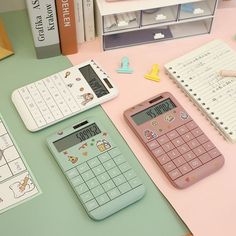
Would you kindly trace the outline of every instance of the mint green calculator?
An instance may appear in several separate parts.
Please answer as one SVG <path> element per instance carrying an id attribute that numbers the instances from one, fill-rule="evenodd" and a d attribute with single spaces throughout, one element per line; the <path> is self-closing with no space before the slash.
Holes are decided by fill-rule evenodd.
<path id="1" fill-rule="evenodd" d="M 105 130 L 99 121 L 94 119 L 89 118 L 64 130 L 58 132 L 47 139 L 50 150 L 64 173 L 86 211 L 91 218 L 97 220 L 101 220 L 107 217 L 142 198 L 145 192 L 145 188 L 141 181 L 127 161 L 121 150 L 112 140 L 110 136 L 109 131 Z"/>

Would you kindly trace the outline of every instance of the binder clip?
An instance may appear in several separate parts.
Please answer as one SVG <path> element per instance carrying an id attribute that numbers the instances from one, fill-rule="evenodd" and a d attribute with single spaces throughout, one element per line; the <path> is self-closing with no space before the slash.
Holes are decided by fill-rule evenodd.
<path id="1" fill-rule="evenodd" d="M 129 66 L 129 61 L 128 57 L 123 57 L 121 61 L 121 67 L 116 70 L 118 73 L 125 73 L 129 74 L 133 72 L 133 68 L 132 70 Z"/>
<path id="2" fill-rule="evenodd" d="M 157 64 L 153 64 L 151 71 L 151 72 L 144 75 L 144 78 L 158 82 L 160 81 L 160 77 L 158 75 L 159 69 L 159 65 Z"/>

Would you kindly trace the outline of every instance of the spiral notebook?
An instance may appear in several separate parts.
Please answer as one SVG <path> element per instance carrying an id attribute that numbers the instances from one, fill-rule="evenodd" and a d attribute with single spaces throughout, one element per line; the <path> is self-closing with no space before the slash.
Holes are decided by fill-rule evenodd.
<path id="1" fill-rule="evenodd" d="M 177 84 L 201 110 L 203 113 L 220 132 L 226 139 L 232 142 L 236 141 L 236 77 L 222 77 L 219 72 L 224 69 L 227 70 L 236 70 L 236 52 L 225 43 L 219 40 L 214 40 L 193 51 L 166 64 L 165 69 L 170 78 L 174 80 Z"/>

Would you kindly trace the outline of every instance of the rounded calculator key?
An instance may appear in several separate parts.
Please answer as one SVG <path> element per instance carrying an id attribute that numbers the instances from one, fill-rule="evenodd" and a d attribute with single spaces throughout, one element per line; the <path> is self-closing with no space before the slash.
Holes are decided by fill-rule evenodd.
<path id="1" fill-rule="evenodd" d="M 89 165 L 88 167 L 87 163 L 84 163 L 79 165 L 78 164 L 77 169 L 79 172 L 81 174 L 87 171 L 88 169 L 89 171 Z"/>
<path id="2" fill-rule="evenodd" d="M 169 141 L 169 138 L 165 135 L 163 135 L 157 139 L 158 143 L 161 145 L 162 145 Z"/>
<path id="3" fill-rule="evenodd" d="M 0 136 L 1 136 L 7 133 L 6 129 L 5 128 L 5 127 L 1 121 L 0 123 Z"/>
<path id="4" fill-rule="evenodd" d="M 113 199 L 119 196 L 120 196 L 121 193 L 120 192 L 118 189 L 119 188 L 115 188 L 107 192 L 108 195 L 110 199 Z"/>
<path id="5" fill-rule="evenodd" d="M 126 180 L 124 176 L 123 175 L 119 175 L 120 176 L 116 176 L 114 179 L 113 177 L 113 180 L 117 187 L 118 186 L 122 184 L 122 183 L 126 182 Z"/>
<path id="6" fill-rule="evenodd" d="M 182 125 L 184 126 L 179 127 L 176 129 L 179 134 L 182 135 L 189 131 L 186 125 Z"/>
<path id="7" fill-rule="evenodd" d="M 193 130 L 191 130 L 191 133 L 196 137 L 200 136 L 202 133 L 203 135 L 203 133 L 199 127 L 197 128 L 196 128 Z"/>
<path id="8" fill-rule="evenodd" d="M 184 154 L 183 155 L 184 159 L 188 162 L 196 157 L 196 155 L 191 151 L 188 152 Z"/>
<path id="9" fill-rule="evenodd" d="M 178 147 L 184 144 L 185 143 L 183 139 L 180 137 L 177 138 L 172 140 L 172 143 L 176 146 L 174 147 Z"/>
<path id="10" fill-rule="evenodd" d="M 93 199 L 94 198 L 91 192 L 89 191 L 86 192 L 82 194 L 80 194 L 80 197 L 83 203 L 89 202 L 88 201 Z"/>
<path id="11" fill-rule="evenodd" d="M 92 169 L 93 172 L 96 176 L 101 174 L 105 172 L 105 170 L 103 166 L 101 165 L 97 166 Z"/>
<path id="12" fill-rule="evenodd" d="M 127 183 L 124 183 L 118 187 L 118 188 L 122 194 L 127 192 L 131 190 L 131 186 L 126 182 Z"/>
<path id="13" fill-rule="evenodd" d="M 167 134 L 168 138 L 171 140 L 176 138 L 180 135 L 177 133 L 178 132 L 174 130 L 168 133 Z"/>
<path id="14" fill-rule="evenodd" d="M 98 166 L 100 163 L 99 159 L 95 157 L 95 158 L 92 159 L 87 161 L 88 164 L 90 168 L 92 168 Z"/>
<path id="15" fill-rule="evenodd" d="M 98 159 L 103 163 L 111 159 L 111 156 L 107 153 L 105 153 L 100 155 L 99 154 Z"/>
<path id="16" fill-rule="evenodd" d="M 96 199 L 99 205 L 102 205 L 108 202 L 109 200 L 109 198 L 107 194 L 105 193 L 97 197 L 96 198 Z"/>
<path id="17" fill-rule="evenodd" d="M 94 176 L 93 172 L 90 170 L 88 170 L 88 171 L 84 173 L 81 175 L 84 180 L 85 181 L 86 181 L 93 178 Z"/>
<path id="18" fill-rule="evenodd" d="M 140 186 L 142 184 L 141 180 L 137 177 L 132 179 L 129 181 L 129 183 L 133 189 L 134 188 Z"/>
<path id="19" fill-rule="evenodd" d="M 165 151 L 166 152 L 167 152 L 175 148 L 175 146 L 170 142 L 163 144 L 162 147 Z"/>
<path id="20" fill-rule="evenodd" d="M 191 171 L 192 169 L 188 163 L 185 163 L 185 164 L 181 166 L 178 168 L 183 175 Z"/>
<path id="21" fill-rule="evenodd" d="M 152 150 L 160 146 L 156 140 L 154 140 L 149 142 L 148 141 L 147 145 L 150 150 Z"/>
<path id="22" fill-rule="evenodd" d="M 76 192 L 80 195 L 81 194 L 87 192 L 89 190 L 86 184 L 84 183 L 80 184 L 79 186 L 75 187 Z"/>
<path id="23" fill-rule="evenodd" d="M 204 134 L 203 134 L 198 137 L 197 138 L 198 141 L 202 144 L 208 141 L 209 140 L 207 136 Z"/>
<path id="24" fill-rule="evenodd" d="M 67 175 L 69 179 L 71 179 L 79 175 L 79 174 L 76 168 L 74 168 L 66 172 L 66 176 Z"/>
<path id="25" fill-rule="evenodd" d="M 196 123 L 194 121 L 191 121 L 185 125 L 187 126 L 189 130 L 191 130 L 198 127 Z"/>
<path id="26" fill-rule="evenodd" d="M 4 156 L 7 162 L 9 162 L 18 158 L 19 156 L 19 154 L 14 146 L 12 146 L 4 150 Z"/>
<path id="27" fill-rule="evenodd" d="M 118 166 L 122 173 L 123 173 L 131 169 L 131 166 L 126 162 L 122 163 L 122 164 Z"/>
<path id="28" fill-rule="evenodd" d="M 74 187 L 75 187 L 83 183 L 84 182 L 81 176 L 76 176 L 75 178 L 71 179 L 71 182 Z"/>
<path id="29" fill-rule="evenodd" d="M 132 179 L 132 178 L 136 177 L 136 174 L 134 170 L 132 169 L 124 173 L 125 178 L 128 180 Z"/>
<path id="30" fill-rule="evenodd" d="M 179 151 L 176 149 L 174 149 L 167 153 L 168 155 L 172 160 L 181 155 Z"/>
<path id="31" fill-rule="evenodd" d="M 116 157 L 112 159 L 115 161 L 116 165 L 120 165 L 121 163 L 125 162 L 125 159 L 123 155 L 118 155 L 120 156 L 116 156 Z"/>
<path id="32" fill-rule="evenodd" d="M 187 143 L 190 148 L 192 149 L 199 146 L 201 144 L 196 140 L 198 139 L 193 139 Z"/>
<path id="33" fill-rule="evenodd" d="M 177 169 L 173 169 L 175 170 L 170 171 L 168 174 L 172 180 L 174 180 L 181 176 L 182 175 L 180 171 Z"/>
<path id="34" fill-rule="evenodd" d="M 112 158 L 117 156 L 121 154 L 121 153 L 120 149 L 116 147 L 117 148 L 114 148 L 108 151 L 108 152 Z"/>
<path id="35" fill-rule="evenodd" d="M 111 159 L 112 160 L 106 161 L 108 162 L 103 163 L 104 168 L 107 170 L 108 170 L 116 166 L 115 162 Z"/>
<path id="36" fill-rule="evenodd" d="M 7 134 L 6 134 L 0 137 L 0 149 L 3 150 L 7 149 L 8 147 L 13 146 L 13 144 L 9 135 Z"/>
<path id="37" fill-rule="evenodd" d="M 3 165 L 5 166 L 1 166 L 0 169 L 0 182 L 12 176 L 12 174 L 8 166 L 9 165 Z"/>
<path id="38" fill-rule="evenodd" d="M 121 171 L 117 168 L 119 167 L 115 167 L 111 169 L 108 171 L 108 175 L 109 174 L 111 178 L 113 178 L 121 174 Z M 121 165 L 123 165 L 122 163 Z"/>
<path id="39" fill-rule="evenodd" d="M 15 175 L 24 171 L 26 168 L 21 158 L 19 158 L 13 161 L 8 163 L 9 166 L 11 171 L 13 174 L 14 175 Z"/>
<path id="40" fill-rule="evenodd" d="M 208 152 L 211 157 L 211 158 L 215 158 L 221 155 L 221 154 L 218 149 L 215 148 L 213 149 Z"/>
<path id="41" fill-rule="evenodd" d="M 153 150 L 152 149 L 152 153 L 153 153 L 155 157 L 158 157 L 164 154 L 165 153 L 162 147 L 159 147 L 157 148 Z"/>
<path id="42" fill-rule="evenodd" d="M 201 161 L 197 158 L 194 159 L 189 162 L 189 164 L 193 169 L 195 169 L 200 166 L 202 165 Z"/>
<path id="43" fill-rule="evenodd" d="M 175 164 L 171 161 L 163 165 L 163 169 L 164 168 L 166 172 L 169 172 L 176 168 Z"/>
<path id="44" fill-rule="evenodd" d="M 188 145 L 187 144 L 183 144 L 183 145 L 177 148 L 178 150 L 182 155 L 187 152 L 191 150 L 190 149 Z"/>
<path id="45" fill-rule="evenodd" d="M 97 179 L 95 178 L 91 178 L 93 179 L 88 180 L 86 183 L 90 190 L 91 189 L 92 189 L 99 185 L 99 183 Z"/>
<path id="46" fill-rule="evenodd" d="M 110 180 L 102 184 L 103 187 L 106 192 L 114 188 L 115 186 L 115 185 L 112 180 Z"/>
<path id="47" fill-rule="evenodd" d="M 178 167 L 184 164 L 185 163 L 186 163 L 185 159 L 181 156 L 179 157 L 177 157 L 177 158 L 173 160 L 174 164 Z"/>
<path id="48" fill-rule="evenodd" d="M 183 140 L 186 142 L 187 142 L 193 139 L 194 137 L 192 133 L 191 132 L 187 132 L 189 133 L 184 133 L 186 134 L 182 135 Z"/>
<path id="49" fill-rule="evenodd" d="M 104 193 L 104 188 L 103 190 L 102 185 L 101 187 L 100 185 L 96 187 L 91 190 L 92 193 L 94 197 L 96 197 Z"/>
<path id="50" fill-rule="evenodd" d="M 206 152 L 204 148 L 201 146 L 198 147 L 194 149 L 193 148 L 193 152 L 197 155 L 195 156 L 199 156 Z"/>
<path id="51" fill-rule="evenodd" d="M 85 207 L 86 207 L 88 211 L 92 211 L 93 210 L 99 206 L 96 200 L 94 199 L 92 200 L 91 200 L 86 203 L 85 202 Z"/>
<path id="52" fill-rule="evenodd" d="M 215 147 L 215 145 L 210 141 L 209 141 L 205 143 L 204 142 L 203 146 L 207 152 L 208 151 L 209 151 Z"/>
<path id="53" fill-rule="evenodd" d="M 212 159 L 208 153 L 204 153 L 204 154 L 198 157 L 201 161 L 203 164 L 211 160 Z"/>
<path id="54" fill-rule="evenodd" d="M 167 154 L 165 154 L 161 156 L 157 158 L 157 159 L 161 165 L 163 165 L 168 162 L 170 161 L 170 159 Z"/>
<path id="55" fill-rule="evenodd" d="M 102 184 L 103 183 L 109 180 L 110 178 L 110 177 L 106 172 L 102 174 L 97 176 L 98 181 Z"/>

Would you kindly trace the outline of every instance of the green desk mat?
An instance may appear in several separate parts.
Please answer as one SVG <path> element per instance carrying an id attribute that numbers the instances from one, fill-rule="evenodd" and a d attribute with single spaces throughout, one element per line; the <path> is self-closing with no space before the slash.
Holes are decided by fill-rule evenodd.
<path id="1" fill-rule="evenodd" d="M 39 183 L 43 192 L 41 195 L 0 215 L 0 234 L 4 236 L 60 236 L 89 235 L 104 236 L 112 233 L 113 236 L 128 235 L 142 236 L 147 235 L 174 236 L 183 236 L 187 234 L 189 230 L 165 198 L 155 186 L 150 179 L 126 143 L 101 107 L 97 107 L 68 119 L 53 126 L 36 133 L 31 133 L 26 130 L 11 101 L 10 97 L 13 90 L 30 82 L 32 82 L 69 67 L 72 65 L 67 58 L 62 56 L 46 59 L 36 60 L 35 53 L 27 15 L 25 11 L 15 11 L 1 14 L 10 38 L 13 44 L 15 55 L 8 57 L 0 62 L 0 111 L 7 123 L 20 148 Z M 116 142 L 121 148 L 126 155 L 128 160 L 139 174 L 145 184 L 147 192 L 143 199 L 129 207 L 100 222 L 95 222 L 88 217 L 69 184 L 59 168 L 56 162 L 47 148 L 45 140 L 47 136 L 56 131 L 77 122 L 87 116 L 95 116 L 101 119 L 116 138 Z"/>

